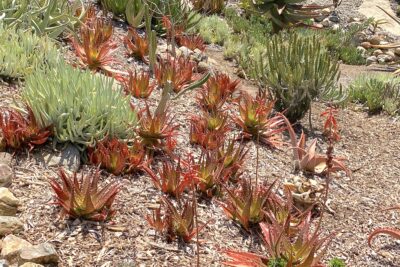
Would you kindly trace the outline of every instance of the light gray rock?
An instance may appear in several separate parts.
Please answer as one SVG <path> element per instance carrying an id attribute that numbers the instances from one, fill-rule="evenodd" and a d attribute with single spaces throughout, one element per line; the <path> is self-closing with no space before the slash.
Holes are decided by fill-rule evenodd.
<path id="1" fill-rule="evenodd" d="M 0 267 L 9 267 L 10 266 L 9 263 L 6 259 L 1 259 L 0 262 Z"/>
<path id="2" fill-rule="evenodd" d="M 370 65 L 377 62 L 377 57 L 375 56 L 371 56 L 366 59 L 366 64 L 369 65 Z"/>
<path id="3" fill-rule="evenodd" d="M 390 50 L 389 50 L 384 53 L 392 58 L 392 61 L 396 56 L 394 52 Z"/>
<path id="4" fill-rule="evenodd" d="M 9 165 L 4 164 L 0 163 L 0 187 L 8 187 L 10 186 L 12 182 L 13 174 L 12 170 Z"/>
<path id="5" fill-rule="evenodd" d="M 209 64 L 205 63 L 207 62 L 202 61 L 200 63 L 199 61 L 197 68 L 199 70 L 197 71 L 201 73 L 206 72 L 210 70 L 210 68 Z"/>
<path id="6" fill-rule="evenodd" d="M 0 152 L 0 163 L 10 166 L 12 161 L 12 155 L 10 153 L 4 152 Z"/>
<path id="7" fill-rule="evenodd" d="M 0 216 L 0 236 L 4 236 L 8 234 L 18 233 L 23 230 L 23 224 L 20 219 L 10 216 Z"/>
<path id="8" fill-rule="evenodd" d="M 382 55 L 378 55 L 377 58 L 378 62 L 381 63 L 389 62 L 393 60 L 394 59 L 390 56 L 385 54 L 380 54 Z"/>
<path id="9" fill-rule="evenodd" d="M 320 23 L 325 27 L 331 27 L 332 23 L 329 19 L 330 18 L 326 18 Z"/>
<path id="10" fill-rule="evenodd" d="M 2 187 L 0 189 L 0 215 L 3 216 L 12 216 L 16 214 L 18 209 L 19 204 L 19 200 L 10 192 L 8 188 Z"/>
<path id="11" fill-rule="evenodd" d="M 379 57 L 378 56 L 384 53 L 383 52 L 383 51 L 379 49 L 378 49 L 373 52 L 373 56 Z"/>
<path id="12" fill-rule="evenodd" d="M 21 249 L 18 262 L 20 266 L 21 265 L 28 262 L 33 263 L 40 264 L 44 264 L 57 263 L 58 261 L 58 256 L 56 251 L 53 245 L 49 243 L 43 243 L 34 246 L 28 247 Z"/>
<path id="13" fill-rule="evenodd" d="M 190 49 L 184 46 L 180 46 L 182 47 L 179 47 L 179 49 L 185 57 L 188 57 L 193 54 L 193 51 Z"/>
<path id="14" fill-rule="evenodd" d="M 51 167 L 63 167 L 69 170 L 70 171 L 75 172 L 79 170 L 81 162 L 80 159 L 80 153 L 78 149 L 73 145 L 69 144 L 59 152 L 55 154 L 46 152 L 46 154 L 42 155 L 43 156 L 38 159 L 46 166 Z"/>
<path id="15" fill-rule="evenodd" d="M 334 31 L 338 31 L 340 29 L 340 25 L 339 24 L 335 24 L 332 26 L 332 30 Z"/>
<path id="16" fill-rule="evenodd" d="M 3 240 L 2 248 L 1 253 L 1 257 L 6 259 L 10 262 L 13 263 L 18 259 L 21 249 L 32 246 L 32 244 L 25 240 L 16 236 L 12 235 L 7 235 Z"/>
<path id="17" fill-rule="evenodd" d="M 354 22 L 361 22 L 361 19 L 356 17 L 350 17 L 348 21 L 349 23 Z"/>

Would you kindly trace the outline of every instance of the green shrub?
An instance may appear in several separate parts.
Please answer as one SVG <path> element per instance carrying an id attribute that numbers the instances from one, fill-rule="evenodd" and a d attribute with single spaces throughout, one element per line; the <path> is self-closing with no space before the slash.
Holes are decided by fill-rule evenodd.
<path id="1" fill-rule="evenodd" d="M 67 29 L 73 30 L 74 25 L 79 22 L 82 17 L 84 16 L 85 12 L 81 12 L 81 17 L 79 18 L 74 17 L 75 12 L 79 9 L 84 8 L 84 7 L 81 1 L 56 0 L 21 0 L 17 1 L 13 0 L 0 0 L 0 6 L 1 14 L 3 17 L 1 20 L 4 24 L 10 27 L 16 27 L 25 30 L 30 29 L 38 35 L 46 35 L 52 38 L 56 38 Z"/>
<path id="2" fill-rule="evenodd" d="M 381 74 L 377 75 L 361 75 L 350 85 L 349 90 L 349 100 L 353 102 L 358 102 L 368 107 L 370 113 L 375 113 L 380 112 L 382 109 L 391 115 L 393 115 L 398 112 L 400 108 L 400 78 L 397 78 L 390 74 Z"/>
<path id="3" fill-rule="evenodd" d="M 236 57 L 241 49 L 243 44 L 240 35 L 232 35 L 225 41 L 224 46 L 224 50 L 223 54 L 225 59 L 232 59 Z"/>
<path id="4" fill-rule="evenodd" d="M 34 70 L 41 67 L 45 64 L 50 65 L 55 65 L 58 59 L 58 52 L 54 44 L 46 37 L 40 37 L 29 32 L 18 30 L 11 28 L 8 29 L 0 24 L 0 77 L 12 79 L 24 78 L 27 75 L 34 72 Z"/>
<path id="5" fill-rule="evenodd" d="M 328 267 L 344 267 L 346 266 L 343 260 L 336 258 L 334 258 L 330 260 L 328 264 Z"/>
<path id="6" fill-rule="evenodd" d="M 121 16 L 125 14 L 126 8 L 129 1 L 130 0 L 101 0 L 101 5 L 106 9 L 111 12 L 116 16 Z"/>
<path id="7" fill-rule="evenodd" d="M 203 38 L 206 43 L 212 43 L 222 45 L 224 44 L 224 41 L 228 39 L 230 34 L 230 29 L 226 21 L 216 15 L 211 15 L 213 16 L 205 17 L 203 18 L 196 27 L 198 32 L 202 38 Z"/>
<path id="8" fill-rule="evenodd" d="M 300 37 L 296 33 L 278 34 L 272 37 L 272 41 L 265 44 L 265 48 L 266 52 L 254 62 L 251 64 L 255 66 L 254 71 L 260 84 L 268 88 L 271 95 L 276 99 L 275 106 L 280 112 L 285 110 L 285 114 L 292 123 L 302 118 L 310 108 L 312 101 L 317 98 L 328 99 L 332 101 L 342 101 L 344 97 L 341 91 L 336 88 L 337 82 L 339 78 L 339 65 L 336 60 L 332 59 L 317 39 L 316 36 L 310 37 Z"/>
<path id="9" fill-rule="evenodd" d="M 350 47 L 342 47 L 338 52 L 338 58 L 343 61 L 343 63 L 350 65 L 364 65 L 366 64 L 366 60 L 363 56 L 361 51 L 359 51 L 356 47 L 352 46 L 348 46 Z"/>
<path id="10" fill-rule="evenodd" d="M 125 97 L 120 87 L 115 87 L 115 82 L 113 79 L 99 75 L 94 75 L 88 71 L 81 71 L 61 62 L 56 67 L 39 71 L 34 74 L 27 77 L 26 86 L 22 93 L 22 98 L 31 108 L 41 127 L 52 125 L 54 126 L 55 135 L 59 142 L 71 142 L 81 146 L 81 148 L 92 145 L 98 140 L 100 140 L 107 136 L 124 139 L 132 136 L 133 130 L 129 128 L 135 126 L 137 118 L 136 113 L 131 110 L 129 103 L 129 98 Z"/>

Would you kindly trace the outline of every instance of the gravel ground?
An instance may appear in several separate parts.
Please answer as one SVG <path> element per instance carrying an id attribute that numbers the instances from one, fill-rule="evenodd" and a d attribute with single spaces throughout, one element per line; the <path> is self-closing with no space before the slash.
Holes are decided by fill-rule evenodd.
<path id="1" fill-rule="evenodd" d="M 341 4 L 337 7 L 337 13 L 341 21 L 341 23 L 346 23 L 351 18 L 357 17 L 361 18 L 362 16 L 357 12 L 358 8 L 362 5 L 363 1 L 364 0 L 343 0 Z M 305 3 L 309 4 L 328 5 L 332 4 L 332 0 L 306 0 Z"/>

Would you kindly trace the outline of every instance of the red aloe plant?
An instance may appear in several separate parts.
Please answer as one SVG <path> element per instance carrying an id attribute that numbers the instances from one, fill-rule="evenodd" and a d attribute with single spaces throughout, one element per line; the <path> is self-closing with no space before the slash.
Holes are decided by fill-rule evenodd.
<path id="1" fill-rule="evenodd" d="M 197 174 L 193 177 L 199 191 L 205 196 L 210 198 L 214 196 L 218 196 L 221 195 L 222 185 L 226 183 L 230 174 L 224 172 L 224 166 L 223 162 L 218 161 L 218 159 L 214 153 L 204 153 L 200 158 L 198 163 L 194 167 L 194 173 Z"/>
<path id="2" fill-rule="evenodd" d="M 175 167 L 174 164 L 170 162 L 164 162 L 161 170 L 158 171 L 158 176 L 149 168 L 145 168 L 145 170 L 150 176 L 154 185 L 164 193 L 168 194 L 179 199 L 184 190 L 188 188 L 191 183 L 190 177 L 183 170 L 180 163 L 180 158 L 177 163 Z"/>
<path id="3" fill-rule="evenodd" d="M 266 216 L 264 210 L 268 204 L 274 183 L 268 187 L 263 185 L 252 186 L 249 180 L 243 179 L 241 183 L 241 187 L 239 189 L 233 190 L 226 189 L 229 198 L 224 201 L 225 202 L 220 202 L 226 214 L 230 219 L 237 220 L 241 225 L 244 229 L 249 230 L 250 226 L 258 223 L 264 220 Z"/>
<path id="4" fill-rule="evenodd" d="M 150 75 L 151 74 L 142 72 L 144 73 L 139 74 L 138 75 L 136 71 L 135 72 L 129 71 L 129 78 L 126 78 L 122 81 L 126 92 L 130 93 L 130 94 L 136 98 L 147 98 L 149 97 L 156 86 L 155 82 L 150 83 Z"/>
<path id="5" fill-rule="evenodd" d="M 218 72 L 209 78 L 203 88 L 200 92 L 200 96 L 196 97 L 200 106 L 204 110 L 210 112 L 214 112 L 221 109 L 222 107 L 232 94 L 236 91 L 239 84 L 239 80 L 232 81 L 228 75 Z"/>
<path id="6" fill-rule="evenodd" d="M 120 189 L 120 184 L 110 183 L 100 190 L 98 190 L 98 185 L 100 174 L 98 170 L 94 173 L 91 173 L 86 175 L 82 174 L 79 182 L 76 173 L 74 173 L 73 177 L 68 177 L 66 173 L 60 168 L 59 175 L 62 180 L 62 185 L 58 183 L 55 179 L 50 180 L 50 184 L 56 194 L 57 204 L 62 207 L 61 215 L 63 216 L 67 215 L 72 218 L 80 218 L 97 221 L 104 221 L 112 217 L 116 213 L 111 207 L 117 194 Z"/>
<path id="7" fill-rule="evenodd" d="M 182 35 L 185 29 L 184 25 L 175 24 L 174 27 L 174 35 L 176 36 L 172 36 L 172 26 L 173 26 L 170 19 L 166 16 L 163 16 L 162 19 L 162 24 L 165 29 L 166 29 L 168 38 L 178 37 Z"/>
<path id="8" fill-rule="evenodd" d="M 320 114 L 320 116 L 325 117 L 326 117 L 326 120 L 324 124 L 324 135 L 332 138 L 333 141 L 338 141 L 340 140 L 339 129 L 337 121 L 335 116 L 337 116 L 338 112 L 338 110 L 332 107 L 330 107 Z"/>
<path id="9" fill-rule="evenodd" d="M 184 46 L 190 49 L 191 50 L 200 49 L 198 50 L 204 51 L 206 47 L 203 39 L 200 35 L 196 34 L 186 35 L 179 35 L 177 38 L 177 42 L 180 46 Z"/>
<path id="10" fill-rule="evenodd" d="M 400 239 L 400 229 L 391 228 L 387 227 L 382 227 L 384 228 L 380 228 L 376 229 L 369 235 L 368 240 L 368 245 L 371 247 L 372 240 L 378 235 L 382 234 L 386 234 L 396 239 Z M 384 210 L 384 211 L 391 210 L 395 209 L 400 210 L 400 205 L 385 209 Z"/>
<path id="11" fill-rule="evenodd" d="M 145 36 L 141 37 L 134 28 L 129 28 L 128 30 L 128 34 L 124 39 L 124 43 L 128 51 L 128 55 L 130 56 L 134 56 L 136 58 L 141 60 L 146 63 L 148 62 L 147 57 L 149 53 L 149 45 L 148 40 Z"/>
<path id="12" fill-rule="evenodd" d="M 225 147 L 225 143 L 218 149 L 217 153 L 220 160 L 224 165 L 224 171 L 229 177 L 230 181 L 237 182 L 241 174 L 241 170 L 244 164 L 245 159 L 247 154 L 249 150 L 245 146 L 242 142 L 235 148 L 235 138 L 230 140 Z"/>
<path id="13" fill-rule="evenodd" d="M 72 45 L 80 61 L 81 65 L 86 66 L 92 70 L 97 70 L 101 69 L 111 74 L 114 74 L 118 71 L 111 69 L 111 64 L 118 63 L 114 56 L 114 52 L 118 49 L 117 44 L 110 39 L 113 31 L 111 22 L 103 18 L 98 18 L 94 16 L 94 17 L 88 19 L 80 28 L 80 40 L 77 38 L 72 38 Z"/>
<path id="14" fill-rule="evenodd" d="M 193 82 L 196 78 L 193 72 L 195 65 L 191 60 L 182 56 L 174 59 L 170 58 L 165 60 L 161 60 L 156 64 L 155 69 L 155 77 L 160 87 L 165 87 L 168 81 L 171 81 L 173 89 L 173 91 L 177 93 L 181 91 L 186 86 Z"/>
<path id="15" fill-rule="evenodd" d="M 254 99 L 248 93 L 243 93 L 239 100 L 239 109 L 240 115 L 234 118 L 235 123 L 242 129 L 242 137 L 246 139 L 253 139 L 269 146 L 273 148 L 279 147 L 283 143 L 280 134 L 286 129 L 284 126 L 284 121 L 281 116 L 277 115 L 273 116 L 272 111 L 274 106 L 274 102 L 268 101 L 266 95 L 259 95 Z"/>
<path id="16" fill-rule="evenodd" d="M 18 149 L 27 144 L 31 151 L 35 145 L 39 145 L 44 144 L 52 133 L 51 126 L 41 129 L 38 124 L 31 109 L 28 106 L 28 112 L 27 116 L 23 116 L 21 113 L 16 110 L 8 108 L 2 108 L 0 111 L 0 127 L 2 134 L 1 147 L 8 147 L 14 149 Z"/>
<path id="17" fill-rule="evenodd" d="M 207 150 L 214 150 L 220 147 L 223 143 L 226 133 L 231 129 L 227 124 L 227 114 L 220 112 L 210 114 L 208 113 L 204 113 L 203 116 L 194 116 L 190 119 L 191 123 L 190 128 L 190 144 L 199 144 L 203 148 Z"/>
<path id="18" fill-rule="evenodd" d="M 270 218 L 271 222 L 262 222 L 260 225 L 264 239 L 264 243 L 269 256 L 261 256 L 256 254 L 243 252 L 237 252 L 230 250 L 226 251 L 227 256 L 231 258 L 231 261 L 224 262 L 224 265 L 238 267 L 267 267 L 274 260 L 279 260 L 289 266 L 300 266 L 321 267 L 325 266 L 320 262 L 326 252 L 327 247 L 334 237 L 334 233 L 320 239 L 319 227 L 311 234 L 311 212 L 309 211 L 303 218 L 301 224 L 299 224 L 299 231 L 292 237 L 290 227 L 291 218 L 290 212 L 283 224 L 277 222 L 274 218 Z"/>
<path id="19" fill-rule="evenodd" d="M 176 130 L 180 125 L 173 125 L 173 118 L 170 118 L 167 112 L 162 113 L 158 115 L 155 111 L 153 115 L 152 113 L 147 105 L 144 112 L 139 114 L 139 122 L 140 126 L 137 132 L 142 140 L 142 144 L 147 148 L 153 150 L 160 150 L 169 153 L 175 148 L 176 142 L 174 138 L 176 134 Z"/>
<path id="20" fill-rule="evenodd" d="M 287 118 L 283 115 L 281 115 L 287 125 L 287 127 L 291 141 L 291 143 L 293 154 L 293 159 L 295 163 L 295 169 L 298 170 L 310 172 L 312 173 L 323 174 L 327 172 L 327 162 L 326 155 L 316 153 L 317 140 L 315 138 L 307 148 L 306 145 L 306 135 L 302 132 L 298 141 L 294 130 L 291 124 Z M 351 171 L 343 164 L 344 158 L 332 157 L 331 164 L 332 162 L 332 167 L 330 167 L 330 172 L 340 171 L 344 171 L 347 175 L 351 175 Z"/>
<path id="21" fill-rule="evenodd" d="M 161 204 L 165 211 L 163 216 L 161 216 L 160 208 L 154 212 L 152 217 L 148 216 L 146 218 L 152 228 L 156 230 L 161 233 L 166 234 L 168 241 L 171 241 L 177 238 L 181 238 L 185 242 L 190 242 L 196 235 L 199 232 L 207 225 L 205 224 L 201 226 L 195 225 L 195 219 L 194 219 L 196 207 L 196 203 L 195 198 L 185 201 L 182 209 L 177 209 L 171 201 L 164 197 L 163 196 Z"/>
<path id="22" fill-rule="evenodd" d="M 98 142 L 94 148 L 88 148 L 88 154 L 89 160 L 92 164 L 99 165 L 115 175 L 132 172 L 132 171 L 141 169 L 144 165 L 145 153 L 144 149 L 140 142 L 135 142 L 131 148 L 124 142 L 122 142 L 115 138 L 111 139 L 106 139 L 100 142 Z"/>

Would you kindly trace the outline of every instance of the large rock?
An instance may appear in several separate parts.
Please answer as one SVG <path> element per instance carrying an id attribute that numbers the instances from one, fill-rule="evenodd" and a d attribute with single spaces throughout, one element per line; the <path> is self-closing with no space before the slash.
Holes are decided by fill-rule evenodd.
<path id="1" fill-rule="evenodd" d="M 70 171 L 75 172 L 79 170 L 80 166 L 80 153 L 78 149 L 73 145 L 72 144 L 68 144 L 58 153 L 45 152 L 45 154 L 41 155 L 39 155 L 38 161 L 44 165 L 48 167 L 63 167 L 69 170 Z"/>
<path id="2" fill-rule="evenodd" d="M 19 200 L 10 192 L 8 188 L 2 187 L 0 189 L 0 215 L 3 216 L 11 216 L 15 215 L 18 209 L 19 204 Z"/>
<path id="3" fill-rule="evenodd" d="M 13 174 L 12 170 L 8 165 L 1 163 L 0 164 L 0 187 L 7 187 L 11 185 L 12 181 Z"/>
<path id="4" fill-rule="evenodd" d="M 43 264 L 57 263 L 58 261 L 58 256 L 55 249 L 53 245 L 49 243 L 43 243 L 37 245 L 25 248 L 23 248 L 20 252 L 19 259 L 18 264 L 19 262 L 19 265 L 30 262 L 30 263 Z"/>
<path id="5" fill-rule="evenodd" d="M 32 246 L 32 244 L 25 240 L 21 238 L 17 237 L 13 235 L 7 235 L 3 240 L 2 248 L 1 253 L 1 257 L 6 259 L 12 263 L 16 261 L 19 256 L 21 249 Z"/>
<path id="6" fill-rule="evenodd" d="M 8 234 L 18 233 L 23 230 L 23 224 L 20 219 L 10 216 L 0 216 L 0 236 L 4 236 Z"/>

